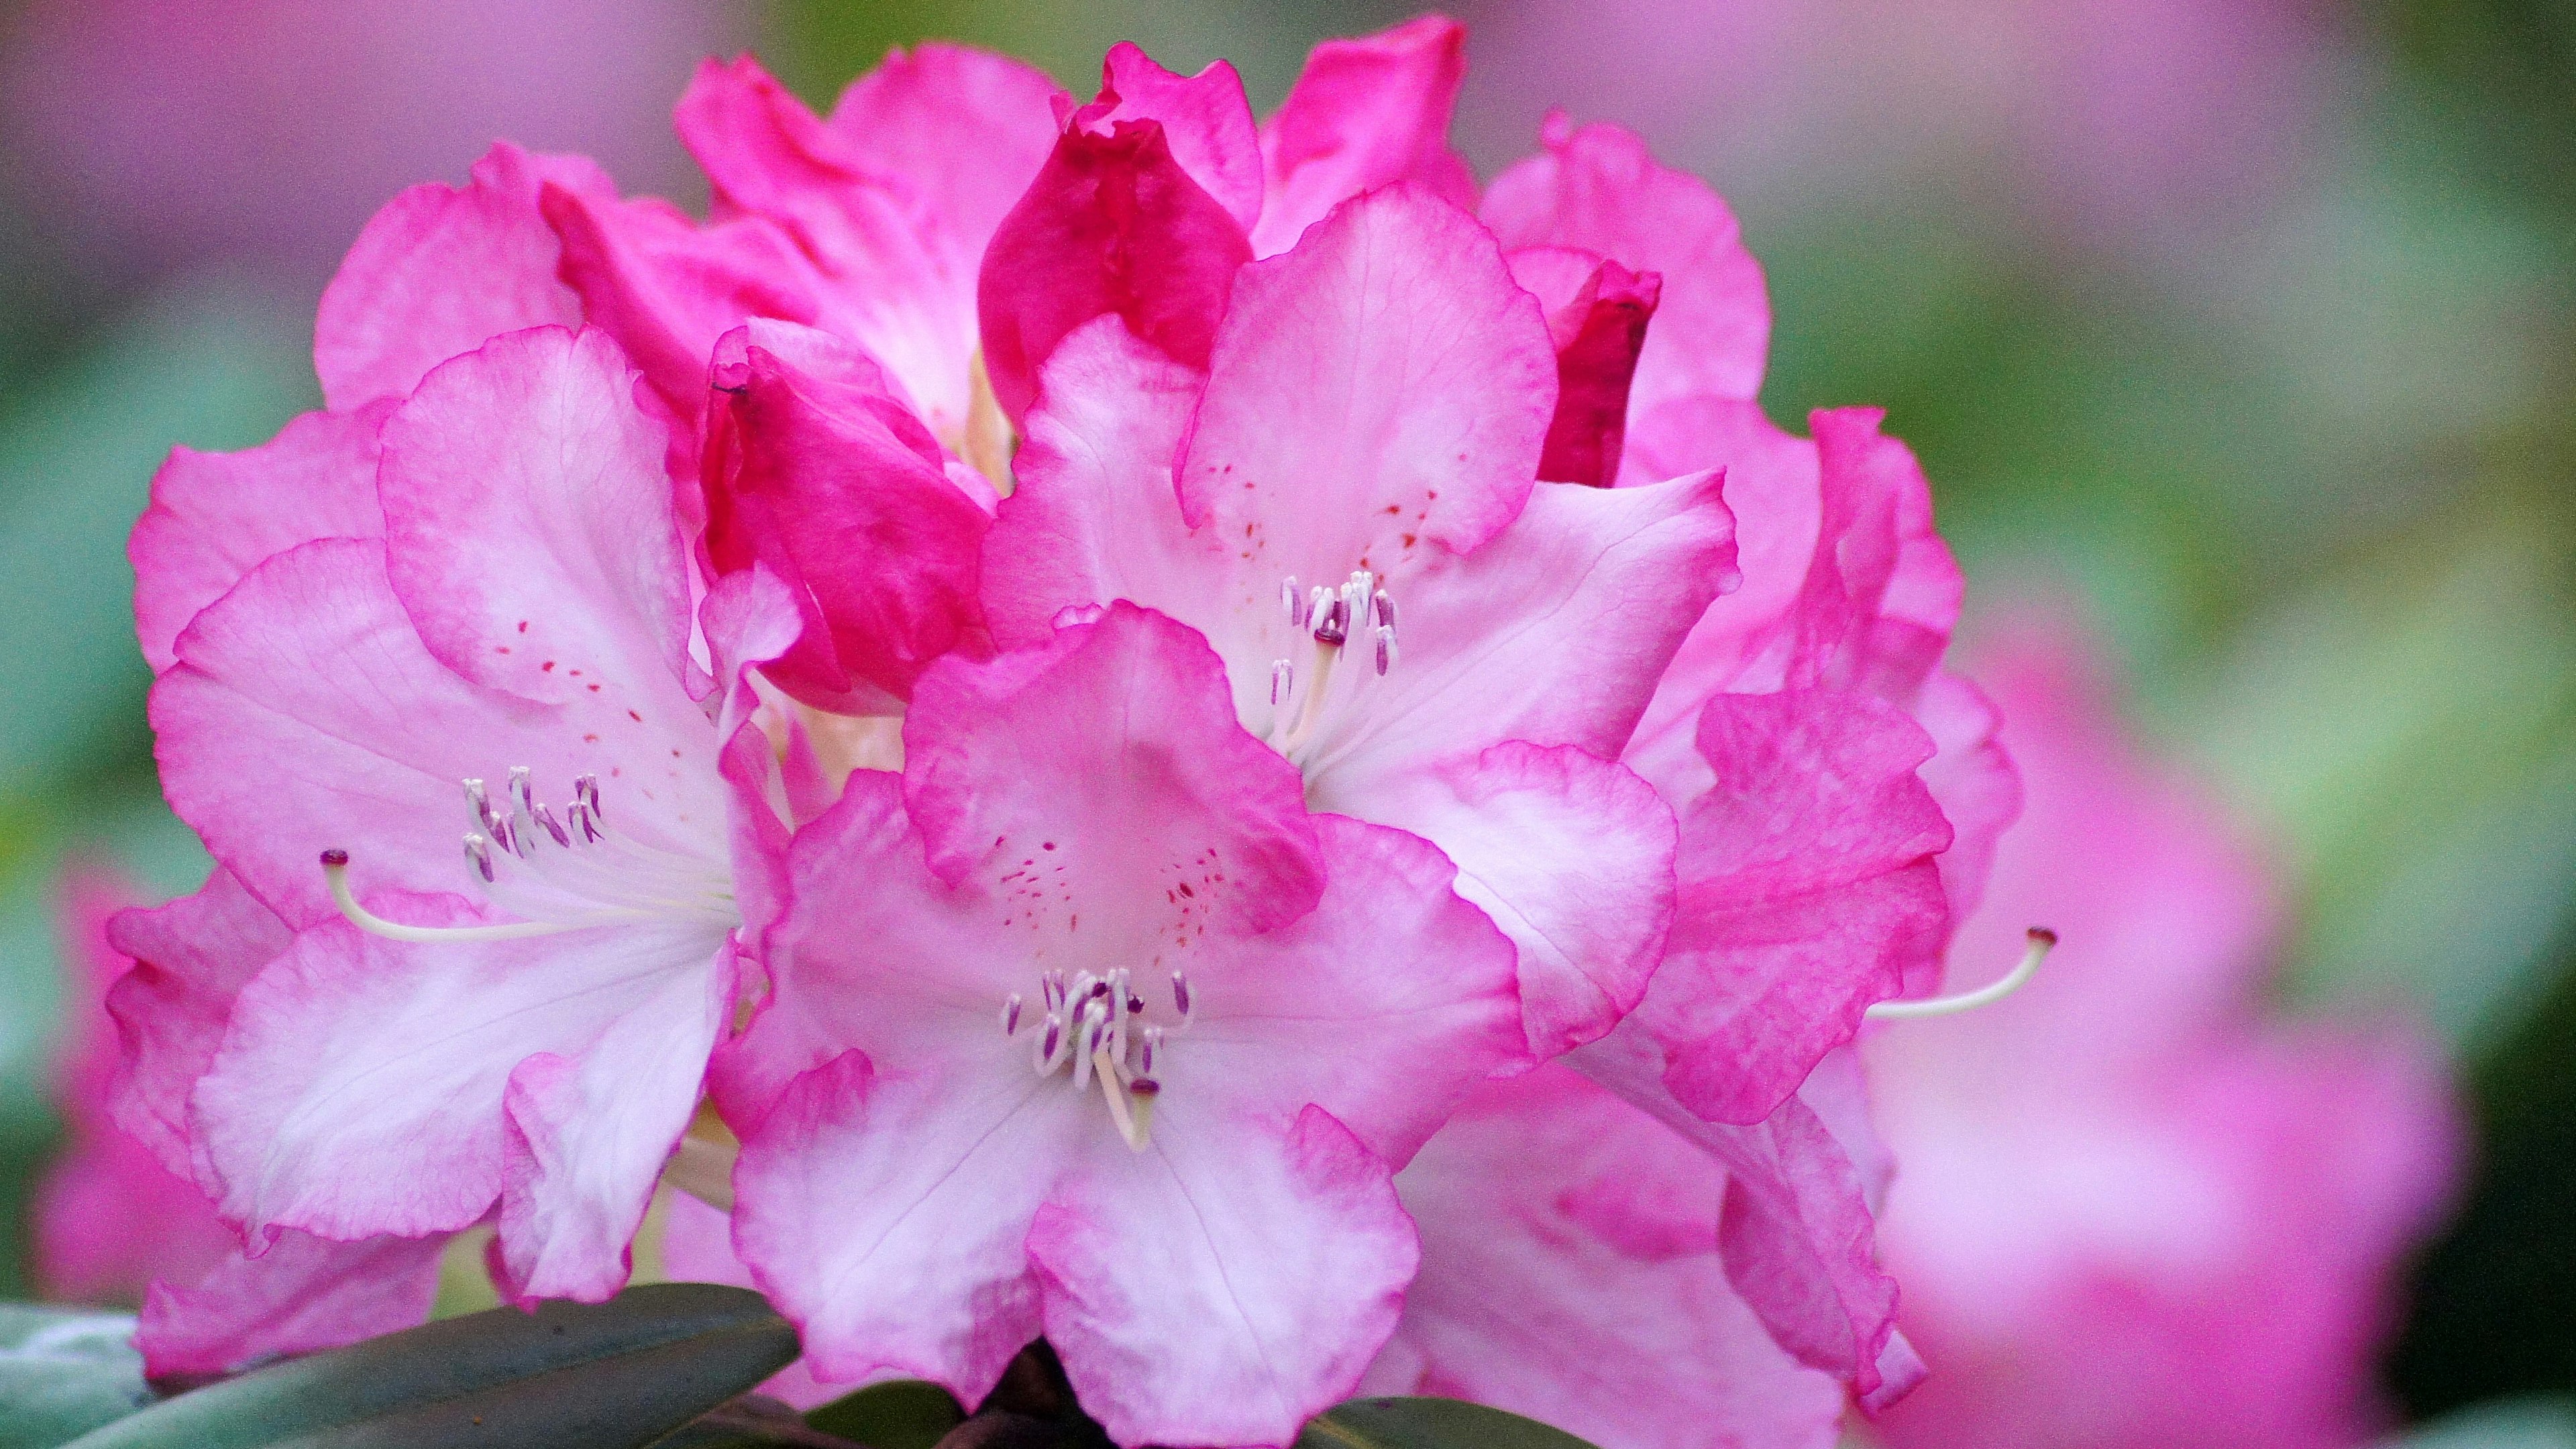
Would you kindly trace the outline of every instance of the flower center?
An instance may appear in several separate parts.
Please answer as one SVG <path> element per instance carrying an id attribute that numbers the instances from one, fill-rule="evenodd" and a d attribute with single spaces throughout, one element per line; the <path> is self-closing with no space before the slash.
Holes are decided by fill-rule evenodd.
<path id="1" fill-rule="evenodd" d="M 1317 585 L 1303 591 L 1294 575 L 1282 581 L 1280 618 L 1289 634 L 1289 650 L 1272 661 L 1270 684 L 1271 723 L 1263 738 L 1303 770 L 1313 764 L 1337 723 L 1364 707 L 1372 683 L 1388 674 L 1398 661 L 1395 605 L 1372 571 L 1360 568 L 1336 588 Z M 1357 654 L 1359 662 L 1343 668 L 1345 655 Z"/>
<path id="2" fill-rule="evenodd" d="M 1184 972 L 1171 972 L 1172 1026 L 1168 1029 L 1152 1020 L 1152 1008 L 1132 988 L 1130 971 L 1121 967 L 1102 975 L 1046 970 L 1039 975 L 1041 1014 L 1029 1020 L 1023 995 L 1008 993 L 1001 1008 L 1001 1026 L 1006 1039 L 1028 1029 L 1033 1069 L 1042 1079 L 1066 1070 L 1078 1094 L 1096 1078 L 1113 1122 L 1131 1149 L 1142 1152 L 1149 1144 L 1152 1111 L 1163 1087 L 1154 1074 L 1169 1032 L 1185 1031 L 1193 1017 L 1192 991 Z"/>
<path id="3" fill-rule="evenodd" d="M 461 781 L 474 826 L 462 836 L 469 876 L 485 898 L 520 921 L 468 927 L 426 927 L 389 921 L 361 907 L 346 882 L 347 851 L 325 851 L 321 862 L 341 912 L 364 930 L 393 939 L 422 942 L 508 939 L 552 934 L 621 922 L 661 919 L 699 920 L 721 931 L 740 923 L 728 869 L 694 855 L 653 845 L 608 825 L 596 775 L 581 775 L 561 810 L 536 798 L 528 766 L 510 769 L 505 798 L 496 806 L 482 778 Z"/>

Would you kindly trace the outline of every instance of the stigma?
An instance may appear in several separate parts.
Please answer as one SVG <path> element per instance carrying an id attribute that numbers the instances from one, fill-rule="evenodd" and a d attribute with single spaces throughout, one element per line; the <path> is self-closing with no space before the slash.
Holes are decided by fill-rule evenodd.
<path id="1" fill-rule="evenodd" d="M 2002 977 L 1984 987 L 1943 996 L 1883 1001 L 1867 1006 L 1864 1015 L 1869 1020 L 1907 1020 L 1952 1015 L 1985 1007 L 2008 997 L 2032 979 L 2059 938 L 2052 929 L 2033 926 L 2026 934 L 2027 946 L 2020 962 Z"/>
<path id="2" fill-rule="evenodd" d="M 999 1020 L 1006 1039 L 1028 1030 L 1032 1068 L 1041 1079 L 1065 1073 L 1079 1095 L 1096 1080 L 1112 1122 L 1130 1149 L 1142 1153 L 1150 1144 L 1152 1114 L 1163 1087 L 1156 1074 L 1169 1036 L 1187 1028 L 1193 1016 L 1193 997 L 1185 974 L 1175 971 L 1170 980 L 1171 1026 L 1162 1025 L 1148 1001 L 1135 991 L 1130 970 L 1118 967 L 1101 976 L 1084 970 L 1068 978 L 1061 969 L 1041 972 L 1035 1013 L 1019 992 L 1006 995 Z"/>

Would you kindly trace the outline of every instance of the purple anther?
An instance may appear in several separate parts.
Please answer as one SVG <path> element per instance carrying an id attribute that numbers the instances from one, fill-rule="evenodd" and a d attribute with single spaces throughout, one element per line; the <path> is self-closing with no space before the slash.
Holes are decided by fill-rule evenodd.
<path id="1" fill-rule="evenodd" d="M 1190 988 L 1184 973 L 1176 970 L 1171 975 L 1173 997 L 1177 1013 L 1185 1021 L 1190 1017 L 1192 1008 Z"/>
<path id="2" fill-rule="evenodd" d="M 519 809 L 533 815 L 535 809 L 530 766 L 512 766 L 509 772 L 509 790 L 511 799 L 517 803 Z"/>
<path id="3" fill-rule="evenodd" d="M 1389 672 L 1394 661 L 1394 643 L 1392 630 L 1381 625 L 1376 632 L 1374 665 L 1376 674 L 1382 677 Z"/>
<path id="4" fill-rule="evenodd" d="M 590 772 L 577 777 L 575 784 L 576 794 L 587 807 L 594 819 L 604 823 L 604 818 L 597 776 Z"/>
<path id="5" fill-rule="evenodd" d="M 1061 1017 L 1051 1013 L 1046 1019 L 1046 1030 L 1042 1039 L 1041 1056 L 1043 1065 L 1050 1066 L 1058 1059 L 1064 1036 L 1064 1023 Z"/>
<path id="6" fill-rule="evenodd" d="M 1283 706 L 1294 689 L 1294 666 L 1289 660 L 1282 659 L 1272 662 L 1270 701 L 1274 709 Z"/>
<path id="7" fill-rule="evenodd" d="M 533 818 L 560 847 L 569 848 L 572 842 L 570 833 L 554 814 L 550 807 L 544 804 L 537 804 L 532 811 Z"/>
<path id="8" fill-rule="evenodd" d="M 1389 594 L 1381 588 L 1374 593 L 1372 603 L 1376 624 L 1391 630 L 1395 623 L 1395 607 Z"/>
<path id="9" fill-rule="evenodd" d="M 1023 1005 L 1022 997 L 1017 993 L 1010 993 L 1006 997 L 1001 1016 L 1003 1030 L 1006 1037 L 1014 1035 L 1022 1013 Z"/>
<path id="10" fill-rule="evenodd" d="M 463 838 L 464 850 L 470 865 L 486 884 L 496 882 L 496 873 L 492 858 L 490 840 L 482 834 L 469 832 Z"/>
<path id="11" fill-rule="evenodd" d="M 1292 628 L 1302 623 L 1304 618 L 1303 602 L 1297 579 L 1292 575 L 1284 580 L 1281 587 L 1281 599 L 1284 617 Z"/>

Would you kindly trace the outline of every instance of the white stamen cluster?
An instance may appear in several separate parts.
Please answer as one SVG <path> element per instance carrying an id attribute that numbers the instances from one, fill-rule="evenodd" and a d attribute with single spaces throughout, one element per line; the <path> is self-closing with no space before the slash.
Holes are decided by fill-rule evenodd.
<path id="1" fill-rule="evenodd" d="M 1168 1029 L 1151 1021 L 1149 1004 L 1133 990 L 1131 972 L 1119 967 L 1103 975 L 1048 970 L 1040 974 L 1040 1016 L 1028 1025 L 1033 1069 L 1043 1078 L 1068 1069 L 1074 1089 L 1080 1093 L 1096 1077 L 1117 1130 L 1132 1149 L 1142 1152 L 1149 1144 L 1152 1109 L 1162 1089 L 1155 1073 Z M 1170 977 L 1174 1032 L 1185 1029 L 1192 1019 L 1193 1003 L 1187 976 L 1175 970 Z M 1015 1037 L 1024 1024 L 1027 1004 L 1018 992 L 1004 999 L 999 1020 L 1005 1037 Z"/>
<path id="2" fill-rule="evenodd" d="M 1388 675 L 1398 661 L 1395 604 L 1374 573 L 1359 568 L 1337 587 L 1318 585 L 1302 590 L 1295 576 L 1282 580 L 1281 615 L 1289 631 L 1312 641 L 1312 655 L 1302 674 L 1293 656 L 1273 659 L 1270 684 L 1272 723 L 1266 739 L 1293 760 L 1316 736 L 1319 723 L 1330 711 L 1345 706 L 1370 680 Z M 1336 670 L 1346 652 L 1364 648 L 1374 671 Z M 1336 674 L 1349 682 L 1336 692 Z"/>

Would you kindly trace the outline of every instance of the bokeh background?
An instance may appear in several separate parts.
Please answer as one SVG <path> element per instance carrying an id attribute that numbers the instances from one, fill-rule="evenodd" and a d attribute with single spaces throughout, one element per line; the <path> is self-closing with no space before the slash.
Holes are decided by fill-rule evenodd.
<path id="1" fill-rule="evenodd" d="M 2560 1397 L 2576 1390 L 2576 420 L 2576 3 L 2509 0 L 1459 0 L 1474 37 L 1458 140 L 1486 172 L 1528 149 L 1548 107 L 1629 123 L 1728 195 L 1769 272 L 1778 321 L 1765 405 L 1785 423 L 1822 404 L 1877 402 L 1922 455 L 1971 580 L 1972 623 L 2071 610 L 2112 654 L 2149 748 L 2202 774 L 2273 853 L 2295 906 L 2296 936 L 2280 990 L 2290 1005 L 2415 1012 L 2459 1063 L 2479 1134 L 2474 1177 L 2452 1229 L 2420 1259 L 2387 1382 L 2411 1421 L 2474 1409 L 2422 1443 L 2576 1442 Z M 818 105 L 895 42 L 946 36 L 1022 53 L 1087 91 L 1106 45 L 1130 37 L 1179 70 L 1226 55 L 1266 110 L 1317 37 L 1374 29 L 1412 12 L 1372 0 L 738 0 L 228 0 L 27 0 L 0 6 L 0 867 L 0 1297 L 24 1294 L 23 1194 L 58 1130 L 43 1091 L 59 969 L 50 896 L 66 860 L 112 863 L 147 893 L 192 889 L 204 859 L 156 801 L 122 542 L 167 447 L 241 448 L 318 401 L 307 356 L 315 297 L 373 207 L 413 180 L 457 180 L 493 137 L 596 154 L 629 189 L 703 199 L 666 114 L 698 57 L 751 46 Z"/>

